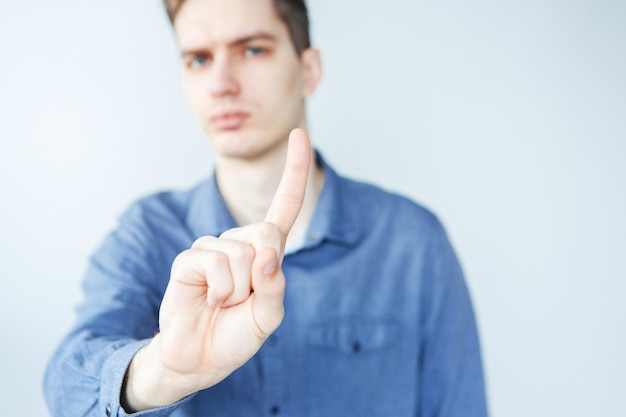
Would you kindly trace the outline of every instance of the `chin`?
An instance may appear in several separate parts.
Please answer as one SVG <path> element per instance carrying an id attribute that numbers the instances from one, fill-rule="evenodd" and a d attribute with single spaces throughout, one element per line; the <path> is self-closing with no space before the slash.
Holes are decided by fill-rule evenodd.
<path id="1" fill-rule="evenodd" d="M 220 156 L 228 158 L 251 159 L 255 159 L 278 149 L 283 141 L 268 139 L 272 136 L 267 132 L 262 132 L 239 129 L 235 130 L 214 132 L 207 132 L 206 135 L 215 152 Z"/>

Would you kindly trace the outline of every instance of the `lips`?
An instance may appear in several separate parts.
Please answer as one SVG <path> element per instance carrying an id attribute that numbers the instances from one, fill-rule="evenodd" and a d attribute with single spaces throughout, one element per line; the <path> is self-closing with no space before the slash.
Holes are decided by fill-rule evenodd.
<path id="1" fill-rule="evenodd" d="M 249 118 L 249 114 L 245 112 L 235 112 L 228 112 L 219 114 L 210 118 L 211 122 L 217 130 L 235 130 L 240 128 L 245 122 Z"/>

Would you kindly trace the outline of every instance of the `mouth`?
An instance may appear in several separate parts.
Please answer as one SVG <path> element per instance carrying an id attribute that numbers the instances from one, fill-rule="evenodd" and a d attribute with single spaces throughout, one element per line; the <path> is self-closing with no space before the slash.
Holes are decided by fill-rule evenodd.
<path id="1" fill-rule="evenodd" d="M 251 115 L 245 112 L 234 111 L 236 112 L 231 112 L 221 113 L 214 116 L 210 118 L 211 124 L 219 131 L 226 131 L 239 129 Z"/>

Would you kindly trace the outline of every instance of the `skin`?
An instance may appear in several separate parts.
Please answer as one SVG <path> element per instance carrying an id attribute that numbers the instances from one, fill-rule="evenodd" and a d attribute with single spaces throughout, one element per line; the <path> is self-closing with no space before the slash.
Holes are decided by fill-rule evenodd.
<path id="1" fill-rule="evenodd" d="M 309 138 L 306 132 L 305 100 L 316 88 L 321 72 L 319 53 L 311 48 L 298 56 L 291 43 L 286 27 L 276 14 L 271 0 L 188 0 L 175 20 L 176 34 L 180 44 L 184 66 L 183 85 L 190 104 L 209 141 L 217 153 L 216 173 L 219 187 L 229 208 L 241 227 L 229 230 L 219 237 L 203 236 L 176 258 L 160 310 L 160 333 L 135 355 L 129 366 L 122 391 L 122 404 L 128 413 L 172 404 L 192 393 L 217 384 L 252 357 L 281 322 L 284 315 L 283 301 L 286 282 L 281 266 L 286 243 L 290 237 L 303 231 L 310 220 L 323 182 L 323 172 L 311 162 L 312 154 Z"/>
<path id="2" fill-rule="evenodd" d="M 305 100 L 315 89 L 321 75 L 319 52 L 312 48 L 305 50 L 300 57 L 295 52 L 286 26 L 278 17 L 271 0 L 238 0 L 231 2 L 220 0 L 188 0 L 181 9 L 175 21 L 175 28 L 183 59 L 183 89 L 194 113 L 206 136 L 218 155 L 216 171 L 218 183 L 229 208 L 240 225 L 262 220 L 280 176 L 286 153 L 286 139 L 293 128 L 300 128 L 306 131 Z M 245 119 L 237 129 L 224 129 L 224 121 L 230 114 Z"/>

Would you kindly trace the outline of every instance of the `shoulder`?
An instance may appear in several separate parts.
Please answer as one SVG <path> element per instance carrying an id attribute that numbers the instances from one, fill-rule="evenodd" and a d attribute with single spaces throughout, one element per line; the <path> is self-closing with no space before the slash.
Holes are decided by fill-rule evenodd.
<path id="1" fill-rule="evenodd" d="M 443 234 L 443 227 L 438 217 L 432 210 L 404 195 L 384 189 L 376 185 L 339 176 L 339 185 L 344 203 L 349 206 L 354 215 L 360 218 L 361 223 L 367 227 L 384 227 L 390 232 L 408 236 L 428 234 Z"/>
<path id="2" fill-rule="evenodd" d="M 129 206 L 118 219 L 118 226 L 112 235 L 123 241 L 132 242 L 144 248 L 150 248 L 174 242 L 180 242 L 176 246 L 188 244 L 191 235 L 189 224 L 189 213 L 194 201 L 206 186 L 208 181 L 203 181 L 192 188 L 184 190 L 173 190 L 163 191 L 141 197 Z"/>
<path id="3" fill-rule="evenodd" d="M 208 180 L 206 180 L 189 189 L 181 190 L 168 190 L 144 196 L 138 199 L 128 207 L 121 217 L 121 221 L 127 221 L 158 225 L 163 227 L 163 222 L 170 223 L 168 222 L 180 223 L 185 222 L 193 201 L 207 186 Z"/>

